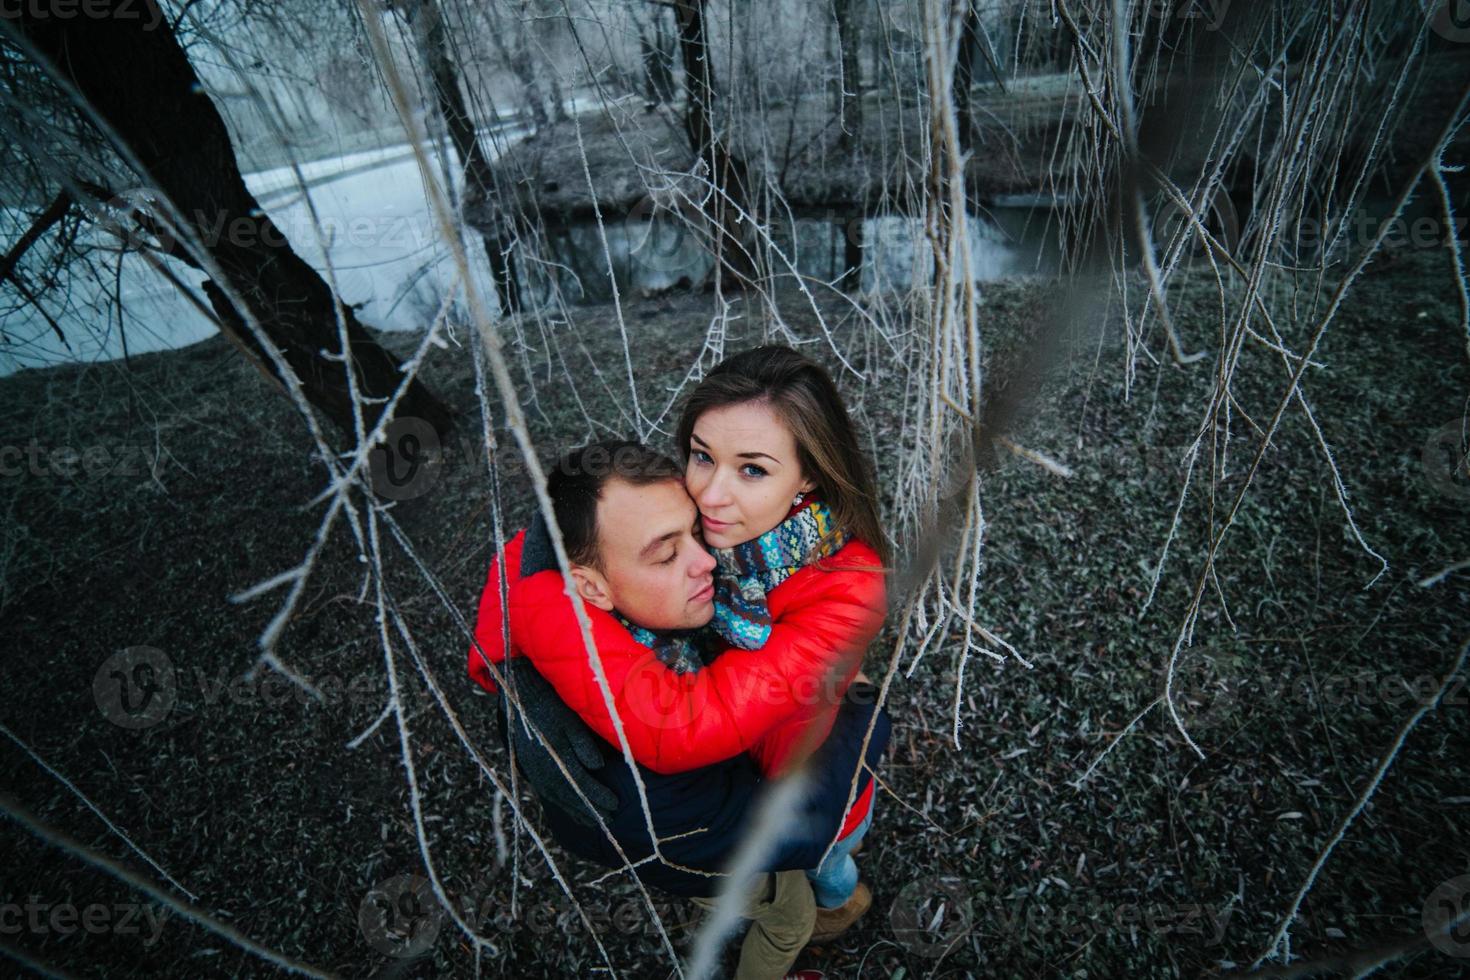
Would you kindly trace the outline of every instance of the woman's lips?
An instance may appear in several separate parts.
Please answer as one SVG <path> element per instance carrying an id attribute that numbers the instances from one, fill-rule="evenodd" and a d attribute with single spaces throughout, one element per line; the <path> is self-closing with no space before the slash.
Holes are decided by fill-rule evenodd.
<path id="1" fill-rule="evenodd" d="M 719 531 L 732 526 L 732 522 L 726 522 L 720 521 L 701 515 L 701 521 L 707 530 Z"/>

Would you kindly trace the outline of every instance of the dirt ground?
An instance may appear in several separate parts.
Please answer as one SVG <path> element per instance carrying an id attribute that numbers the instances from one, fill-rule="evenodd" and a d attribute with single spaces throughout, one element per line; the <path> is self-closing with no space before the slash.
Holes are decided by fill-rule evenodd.
<path id="1" fill-rule="evenodd" d="M 1441 252 L 1401 251 L 1378 260 L 1354 290 L 1309 371 L 1307 389 L 1366 541 L 1391 563 L 1384 576 L 1349 533 L 1326 466 L 1299 409 L 1289 410 L 1222 551 L 1181 671 L 1183 715 L 1206 757 L 1194 754 L 1159 709 L 1150 711 L 1080 787 L 1072 784 L 1162 688 L 1164 666 L 1211 527 L 1238 489 L 1255 442 L 1239 413 L 1268 420 L 1286 377 L 1275 354 L 1255 344 L 1243 352 L 1237 423 L 1217 498 L 1191 493 L 1154 603 L 1139 615 L 1179 498 L 1178 457 L 1198 426 L 1215 363 L 1143 368 L 1125 395 L 1118 334 L 1069 352 L 1032 396 L 1015 440 L 1070 465 L 1069 480 L 1008 454 L 983 475 L 988 527 L 984 590 L 973 616 L 1014 643 L 1034 667 L 970 659 L 959 698 L 960 745 L 951 739 L 959 644 L 945 635 L 893 689 L 894 741 L 861 867 L 876 896 L 872 913 L 842 941 L 805 951 L 800 962 L 836 977 L 1212 977 L 1252 963 L 1400 727 L 1470 636 L 1470 575 L 1461 570 L 1426 588 L 1419 582 L 1470 554 L 1470 488 L 1444 477 L 1445 427 L 1463 416 L 1470 371 Z M 222 339 L 121 363 L 30 371 L 0 381 L 7 464 L 0 486 L 0 617 L 4 651 L 0 782 L 11 805 L 166 888 L 164 872 L 240 933 L 292 957 L 347 976 L 476 976 L 476 958 L 456 928 L 398 903 L 425 948 L 417 957 L 391 956 L 374 899 L 423 869 L 397 733 L 390 720 L 351 748 L 384 708 L 386 665 L 355 541 L 340 524 L 323 549 L 278 653 L 326 694 L 322 704 L 273 679 L 243 680 L 283 591 L 238 604 L 231 596 L 302 561 L 323 512 L 301 422 Z M 1467 688 L 1462 684 L 1408 736 L 1392 770 L 1323 868 L 1292 929 L 1294 954 L 1314 957 L 1423 937 L 1422 915 L 1437 886 L 1470 872 Z M 396 637 L 395 668 L 410 692 L 410 745 L 434 866 L 493 946 L 477 969 L 493 977 L 582 976 L 604 971 L 602 955 L 431 699 Z M 0 944 L 78 976 L 269 976 L 272 967 L 43 842 L 10 821 L 0 840 Z M 435 351 L 427 380 L 465 414 L 432 487 L 392 511 L 454 606 L 447 609 L 412 561 L 395 550 L 386 577 L 423 658 L 477 749 L 505 772 L 486 697 L 466 678 L 461 617 L 471 619 L 494 544 L 468 349 Z M 556 330 L 557 350 L 532 326 L 508 350 L 535 437 L 546 450 L 625 426 L 621 345 L 608 308 L 585 308 Z M 669 296 L 624 307 L 644 404 L 662 408 L 698 352 L 712 304 L 706 296 Z M 553 850 L 619 975 L 660 978 L 670 972 L 630 885 Z M 880 346 L 854 345 L 864 380 L 842 377 L 891 488 L 902 390 Z M 1042 283 L 1000 283 L 986 288 L 984 328 L 996 382 L 1036 329 L 1049 295 Z M 1214 352 L 1219 344 L 1211 278 L 1175 292 L 1185 343 Z M 153 657 L 154 716 L 119 714 L 112 672 Z M 1453 977 L 1470 961 L 1428 948 L 1380 976 Z M 498 470 L 510 529 L 530 510 L 522 467 L 505 458 Z M 152 868 L 56 779 L 63 775 L 155 862 Z M 734 321 L 729 352 L 763 339 L 759 316 Z M 855 338 L 852 320 L 833 308 L 837 343 Z M 869 673 L 888 662 L 891 634 L 870 654 Z M 817 337 L 808 315 L 790 313 L 792 330 Z M 1298 345 L 1309 324 L 1291 322 L 1282 331 Z M 667 903 L 665 921 L 684 921 L 688 907 Z"/>

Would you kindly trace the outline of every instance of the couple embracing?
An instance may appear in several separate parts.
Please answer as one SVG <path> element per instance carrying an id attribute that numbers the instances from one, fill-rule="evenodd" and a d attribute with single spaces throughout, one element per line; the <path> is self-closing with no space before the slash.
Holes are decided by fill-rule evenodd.
<path id="1" fill-rule="evenodd" d="M 863 654 L 883 626 L 887 543 L 879 519 L 874 474 L 835 386 L 823 368 L 787 347 L 762 347 L 733 356 L 716 367 L 690 394 L 675 435 L 683 466 L 635 442 L 598 442 L 563 455 L 548 476 L 547 490 L 571 567 L 564 581 L 540 516 L 495 558 L 481 598 L 468 672 L 487 690 L 500 693 L 502 727 L 521 771 L 543 801 L 546 825 L 561 847 L 599 866 L 632 869 L 645 884 L 711 907 L 773 781 L 803 767 L 807 786 L 799 806 L 785 814 L 742 907 L 749 924 L 737 977 L 782 978 L 807 942 L 833 940 L 865 913 L 873 899 L 852 858 L 874 819 L 874 773 L 891 727 L 862 668 Z M 600 682 L 568 589 L 580 595 L 607 687 Z M 624 739 L 636 766 L 624 761 Z"/>

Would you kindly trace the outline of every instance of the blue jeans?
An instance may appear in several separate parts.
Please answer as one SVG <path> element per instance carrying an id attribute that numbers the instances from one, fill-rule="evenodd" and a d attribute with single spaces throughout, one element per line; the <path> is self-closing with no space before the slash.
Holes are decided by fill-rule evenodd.
<path id="1" fill-rule="evenodd" d="M 876 800 L 870 800 L 869 811 L 861 823 L 847 836 L 836 842 L 826 858 L 817 869 L 805 871 L 811 883 L 818 907 L 830 909 L 840 907 L 853 895 L 859 879 L 858 869 L 850 853 L 863 838 L 871 826 Z"/>

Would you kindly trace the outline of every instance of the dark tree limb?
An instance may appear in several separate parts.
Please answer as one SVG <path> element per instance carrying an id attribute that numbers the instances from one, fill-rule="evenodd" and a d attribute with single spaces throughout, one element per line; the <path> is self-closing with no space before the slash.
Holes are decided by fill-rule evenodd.
<path id="1" fill-rule="evenodd" d="M 966 0 L 965 11 L 961 24 L 953 86 L 958 141 L 961 154 L 967 154 L 974 148 L 976 132 L 971 106 L 975 59 L 980 48 L 980 32 L 979 13 L 975 0 Z"/>
<path id="2" fill-rule="evenodd" d="M 72 353 L 72 349 L 66 338 L 62 329 L 59 324 L 46 310 L 32 290 L 16 275 L 12 274 L 10 279 L 21 295 L 47 322 L 58 338 L 68 351 Z"/>
<path id="3" fill-rule="evenodd" d="M 17 265 L 27 250 L 31 247 L 48 231 L 65 217 L 72 205 L 71 195 L 63 189 L 11 248 L 0 261 L 0 280 L 10 278 Z"/>
<path id="4" fill-rule="evenodd" d="M 72 205 L 72 197 L 63 189 L 0 261 L 0 281 L 10 280 L 23 299 L 43 317 L 68 352 L 72 349 L 61 327 L 40 302 L 38 297 L 22 279 L 17 270 L 18 263 L 27 250 L 65 217 Z"/>
<path id="5" fill-rule="evenodd" d="M 225 123 L 155 1 L 112 0 L 94 0 L 90 11 L 105 15 L 61 19 L 37 14 L 28 7 L 5 25 L 19 34 L 44 67 L 85 100 L 108 134 L 138 166 L 151 189 L 167 200 L 184 226 L 173 230 L 176 236 L 201 247 L 229 289 L 212 280 L 205 288 L 222 325 L 266 363 L 274 363 L 262 344 L 269 343 L 300 382 L 304 398 L 349 437 L 355 430 L 355 413 L 360 407 L 369 426 L 377 422 L 375 400 L 389 399 L 404 379 L 399 361 L 369 336 L 351 308 L 341 304 L 318 272 L 297 255 L 245 185 Z M 442 434 L 453 426 L 452 413 L 424 384 L 414 379 L 397 404 L 397 415 L 422 418 Z M 355 406 L 345 371 L 352 370 L 360 400 Z M 338 317 L 345 328 L 348 350 L 342 352 Z M 245 326 L 248 317 L 266 340 Z"/>

